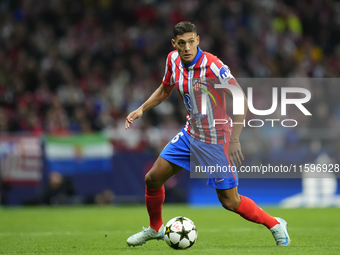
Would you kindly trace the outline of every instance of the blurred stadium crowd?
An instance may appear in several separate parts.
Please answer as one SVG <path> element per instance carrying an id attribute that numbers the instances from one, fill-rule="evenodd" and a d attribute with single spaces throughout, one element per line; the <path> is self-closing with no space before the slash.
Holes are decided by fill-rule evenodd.
<path id="1" fill-rule="evenodd" d="M 150 148 L 157 150 L 177 132 L 184 123 L 186 113 L 177 93 L 158 107 L 148 112 L 145 117 L 133 124 L 133 132 L 126 133 L 123 128 L 126 115 L 144 102 L 159 85 L 163 76 L 166 56 L 173 49 L 170 43 L 173 25 L 183 20 L 188 20 L 196 24 L 201 39 L 200 48 L 216 55 L 229 66 L 235 77 L 265 78 L 290 77 L 334 78 L 340 76 L 340 2 L 329 0 L 260 0 L 256 1 L 246 0 L 237 1 L 231 0 L 188 0 L 184 1 L 146 0 L 142 1 L 124 0 L 49 0 L 1 0 L 0 5 L 0 134 L 27 132 L 38 134 L 63 134 L 102 131 L 113 139 L 116 150 L 140 150 Z M 311 87 L 318 98 L 316 118 L 320 118 L 322 122 L 306 123 L 307 127 L 318 127 L 316 123 L 324 123 L 323 127 L 340 128 L 339 87 L 335 84 L 332 89 Z M 257 150 L 258 146 L 249 144 L 249 150 Z M 267 94 L 257 94 L 259 100 L 263 100 Z"/>

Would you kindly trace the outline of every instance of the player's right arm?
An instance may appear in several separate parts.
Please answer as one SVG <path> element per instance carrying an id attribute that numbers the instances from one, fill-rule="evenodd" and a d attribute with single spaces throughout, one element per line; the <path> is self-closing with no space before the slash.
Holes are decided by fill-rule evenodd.
<path id="1" fill-rule="evenodd" d="M 150 96 L 148 100 L 143 103 L 138 109 L 132 112 L 127 116 L 125 124 L 125 129 L 129 129 L 130 125 L 131 124 L 132 124 L 134 120 L 142 116 L 144 112 L 158 105 L 168 98 L 171 94 L 175 86 L 164 86 L 162 83 L 157 90 Z"/>

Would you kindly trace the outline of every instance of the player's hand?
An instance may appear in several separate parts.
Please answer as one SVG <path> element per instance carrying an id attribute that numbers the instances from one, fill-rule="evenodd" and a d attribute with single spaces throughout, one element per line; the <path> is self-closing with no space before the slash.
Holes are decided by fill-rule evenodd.
<path id="1" fill-rule="evenodd" d="M 139 108 L 138 109 L 132 112 L 127 116 L 125 124 L 125 128 L 126 130 L 130 128 L 130 124 L 133 124 L 133 120 L 134 120 L 142 116 L 143 115 L 143 111 Z"/>
<path id="2" fill-rule="evenodd" d="M 242 163 L 241 159 L 242 160 L 244 160 L 243 154 L 242 154 L 240 142 L 230 142 L 229 145 L 229 149 L 228 147 L 229 153 L 229 157 L 232 165 L 236 164 L 236 166 L 240 166 Z"/>

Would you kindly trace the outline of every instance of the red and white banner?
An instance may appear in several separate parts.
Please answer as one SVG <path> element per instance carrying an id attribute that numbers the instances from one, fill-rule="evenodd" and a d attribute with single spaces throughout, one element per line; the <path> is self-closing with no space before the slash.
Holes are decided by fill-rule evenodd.
<path id="1" fill-rule="evenodd" d="M 35 184 L 41 181 L 43 166 L 43 155 L 41 145 L 41 138 L 32 136 L 0 136 L 0 176 L 5 182 L 12 183 L 31 184 Z"/>

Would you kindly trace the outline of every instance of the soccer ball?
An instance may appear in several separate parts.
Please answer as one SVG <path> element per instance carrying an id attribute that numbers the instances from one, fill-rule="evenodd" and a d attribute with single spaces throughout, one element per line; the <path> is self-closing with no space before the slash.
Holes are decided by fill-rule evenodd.
<path id="1" fill-rule="evenodd" d="M 173 218 L 166 223 L 165 230 L 164 239 L 169 246 L 174 249 L 186 249 L 191 247 L 195 242 L 197 238 L 197 230 L 194 223 L 188 218 L 180 216 Z"/>

